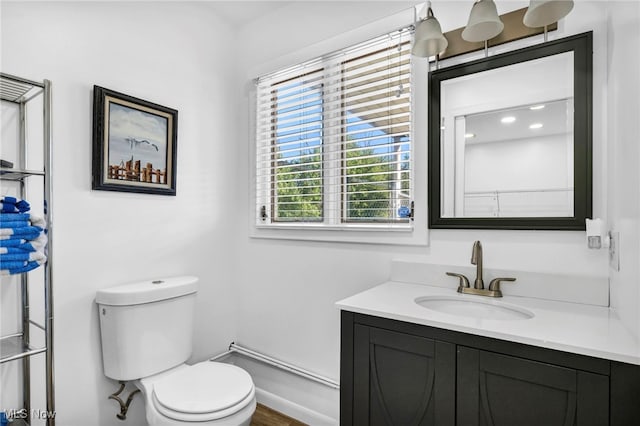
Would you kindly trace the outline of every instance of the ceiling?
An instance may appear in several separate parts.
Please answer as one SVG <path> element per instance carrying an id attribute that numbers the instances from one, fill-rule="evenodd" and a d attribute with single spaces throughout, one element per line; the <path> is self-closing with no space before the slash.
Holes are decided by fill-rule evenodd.
<path id="1" fill-rule="evenodd" d="M 258 1 L 249 1 L 238 0 L 234 1 L 211 1 L 203 2 L 207 5 L 218 15 L 226 21 L 235 26 L 241 27 L 254 20 L 264 15 L 271 13 L 276 10 L 294 2 L 292 1 L 272 1 L 268 0 Z"/>
<path id="2" fill-rule="evenodd" d="M 524 105 L 507 109 L 466 115 L 465 133 L 474 135 L 465 141 L 466 144 L 474 144 L 491 142 L 512 141 L 525 138 L 538 137 L 560 134 L 565 134 L 572 131 L 573 104 L 569 100 L 563 99 L 536 105 L 545 106 L 540 109 L 531 110 L 532 105 Z M 500 121 L 506 117 L 511 117 L 514 121 L 506 123 Z M 528 128 L 535 123 L 541 124 L 540 128 Z"/>

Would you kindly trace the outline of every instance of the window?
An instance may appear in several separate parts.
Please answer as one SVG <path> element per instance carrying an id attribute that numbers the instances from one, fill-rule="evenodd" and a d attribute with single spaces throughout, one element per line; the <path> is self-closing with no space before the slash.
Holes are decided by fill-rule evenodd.
<path id="1" fill-rule="evenodd" d="M 260 78 L 257 83 L 256 133 L 256 226 L 261 227 L 294 227 L 324 229 L 411 229 L 413 217 L 411 111 L 411 63 L 409 30 L 405 29 Z"/>

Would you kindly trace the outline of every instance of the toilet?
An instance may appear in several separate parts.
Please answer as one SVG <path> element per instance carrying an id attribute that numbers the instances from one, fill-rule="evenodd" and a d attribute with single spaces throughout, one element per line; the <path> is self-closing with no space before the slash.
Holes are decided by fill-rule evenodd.
<path id="1" fill-rule="evenodd" d="M 217 362 L 206 361 L 191 365 L 184 364 L 192 352 L 192 337 L 198 277 L 183 276 L 134 283 L 99 290 L 96 295 L 100 321 L 104 373 L 107 377 L 121 381 L 131 381 L 141 392 L 144 398 L 146 417 L 149 425 L 185 425 L 248 426 L 256 407 L 255 389 L 251 376 L 244 370 L 234 365 Z"/>

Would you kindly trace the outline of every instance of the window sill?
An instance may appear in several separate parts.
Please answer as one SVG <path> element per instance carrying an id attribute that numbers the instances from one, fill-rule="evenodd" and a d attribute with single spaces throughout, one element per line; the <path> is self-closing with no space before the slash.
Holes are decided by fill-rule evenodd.
<path id="1" fill-rule="evenodd" d="M 268 225 L 254 225 L 250 232 L 250 238 L 267 239 L 310 241 L 345 243 L 384 244 L 393 245 L 428 246 L 428 234 L 427 229 L 421 230 L 403 225 L 392 226 L 383 228 L 372 225 L 350 225 L 346 227 L 341 227 L 319 224 L 272 224 Z"/>

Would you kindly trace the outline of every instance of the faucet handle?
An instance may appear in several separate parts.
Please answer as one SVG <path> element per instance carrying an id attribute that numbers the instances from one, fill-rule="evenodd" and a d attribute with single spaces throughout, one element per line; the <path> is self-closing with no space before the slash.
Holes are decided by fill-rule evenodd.
<path id="1" fill-rule="evenodd" d="M 500 287 L 500 282 L 506 281 L 508 282 L 512 282 L 516 281 L 516 278 L 496 278 L 490 281 L 489 290 L 492 291 L 501 292 Z"/>
<path id="2" fill-rule="evenodd" d="M 446 272 L 447 275 L 459 278 L 459 281 L 458 292 L 462 292 L 463 287 L 464 288 L 469 288 L 470 286 L 468 278 L 465 275 L 456 273 L 448 272 Z"/>

